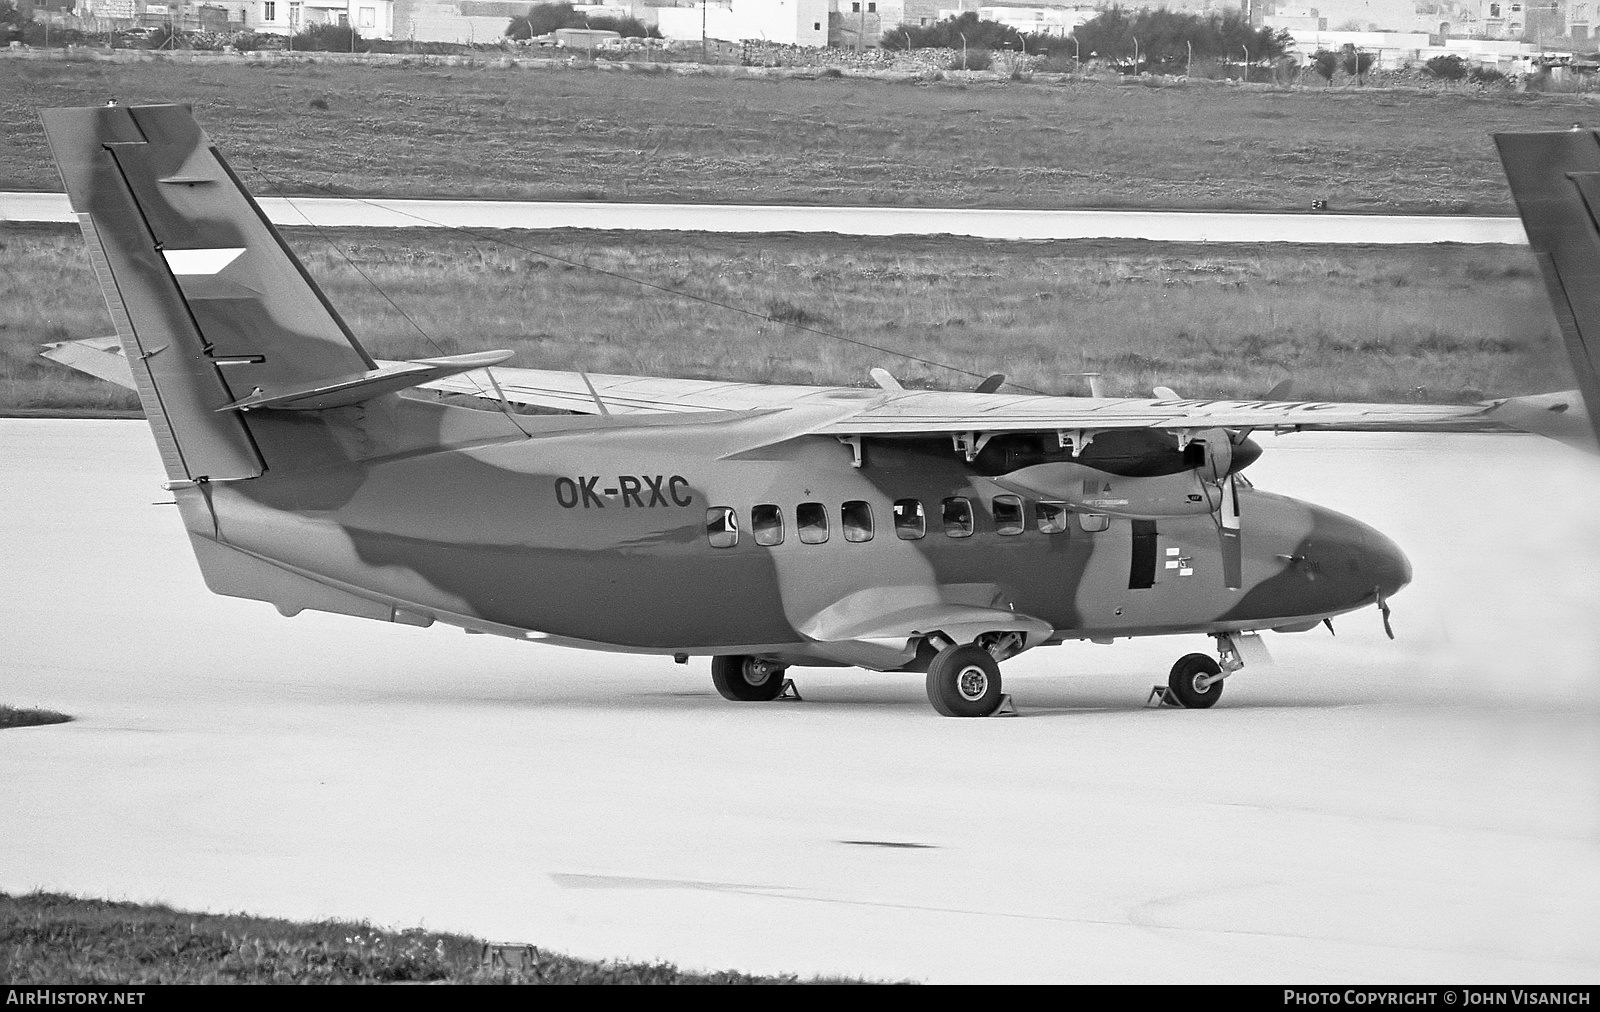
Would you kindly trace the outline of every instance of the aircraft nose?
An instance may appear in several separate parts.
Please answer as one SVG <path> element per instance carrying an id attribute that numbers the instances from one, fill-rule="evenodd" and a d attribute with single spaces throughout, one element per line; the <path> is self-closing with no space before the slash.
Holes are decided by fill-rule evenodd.
<path id="1" fill-rule="evenodd" d="M 1365 533 L 1365 562 L 1363 569 L 1368 571 L 1385 598 L 1389 597 L 1411 582 L 1413 574 L 1411 564 L 1399 547 L 1385 535 L 1369 528 Z"/>

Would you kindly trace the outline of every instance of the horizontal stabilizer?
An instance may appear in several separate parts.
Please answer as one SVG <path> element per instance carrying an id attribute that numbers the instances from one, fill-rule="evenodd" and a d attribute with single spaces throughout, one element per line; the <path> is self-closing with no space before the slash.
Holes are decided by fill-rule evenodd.
<path id="1" fill-rule="evenodd" d="M 51 343 L 44 346 L 43 357 L 126 389 L 136 389 L 135 381 L 119 337 L 114 336 Z"/>
<path id="2" fill-rule="evenodd" d="M 382 364 L 373 369 L 291 389 L 264 391 L 258 387 L 250 395 L 220 407 L 216 411 L 273 409 L 310 411 L 349 406 L 381 395 L 422 385 L 442 378 L 497 365 L 512 357 L 513 351 L 500 350 L 452 356 Z"/>

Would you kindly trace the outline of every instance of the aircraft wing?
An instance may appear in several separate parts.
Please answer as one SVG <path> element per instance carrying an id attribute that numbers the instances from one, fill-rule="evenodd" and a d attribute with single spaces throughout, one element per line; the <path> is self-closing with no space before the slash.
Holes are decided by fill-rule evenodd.
<path id="1" fill-rule="evenodd" d="M 599 414 L 598 400 L 612 416 L 827 406 L 826 421 L 801 426 L 789 436 L 810 435 L 901 437 L 1058 431 L 1078 443 L 1095 432 L 1130 428 L 1387 431 L 1532 432 L 1593 451 L 1594 443 L 1581 394 L 1573 391 L 1460 405 L 1258 400 L 1096 398 L 874 388 L 780 385 L 501 367 L 493 368 L 491 382 L 483 369 L 450 376 L 420 385 L 436 392 L 496 399 L 495 383 L 509 403 L 558 411 Z M 43 356 L 131 389 L 132 377 L 116 336 L 50 344 Z"/>
<path id="2" fill-rule="evenodd" d="M 666 412 L 740 411 L 814 405 L 844 408 L 823 426 L 806 428 L 802 434 L 885 437 L 953 434 L 1151 428 L 1161 429 L 1250 428 L 1284 431 L 1321 430 L 1392 431 L 1531 431 L 1565 440 L 1569 433 L 1582 442 L 1586 415 L 1577 392 L 1459 405 L 1240 400 L 1094 398 L 870 388 L 779 385 L 568 372 L 499 367 L 493 373 L 508 402 L 556 410 L 597 413 L 596 396 L 612 415 Z M 473 373 L 426 384 L 428 389 L 478 396 L 491 395 L 480 374 Z"/>
<path id="3" fill-rule="evenodd" d="M 829 401 L 871 399 L 881 394 L 878 390 L 790 385 L 776 385 L 710 380 L 661 378 L 608 374 L 498 367 L 492 373 L 509 403 L 590 414 L 597 413 L 596 395 L 611 415 L 720 411 L 744 411 L 788 406 L 818 400 Z M 481 374 L 469 374 L 425 385 L 429 389 L 476 396 L 494 396 Z"/>

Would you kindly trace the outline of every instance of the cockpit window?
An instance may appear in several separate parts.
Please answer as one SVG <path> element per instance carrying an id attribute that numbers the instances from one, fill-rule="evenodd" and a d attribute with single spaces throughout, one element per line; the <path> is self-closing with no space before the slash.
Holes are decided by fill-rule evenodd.
<path id="1" fill-rule="evenodd" d="M 711 546 L 715 548 L 727 548 L 735 546 L 738 540 L 738 526 L 737 515 L 734 509 L 720 506 L 706 509 L 706 529 Z"/>
<path id="2" fill-rule="evenodd" d="M 949 537 L 962 538 L 971 536 L 974 530 L 972 509 L 969 499 L 958 497 L 943 499 L 942 514 L 945 532 Z"/>
<path id="3" fill-rule="evenodd" d="M 843 504 L 841 512 L 842 529 L 846 541 L 859 543 L 871 540 L 874 532 L 873 521 L 870 505 L 864 501 L 848 501 Z"/>
<path id="4" fill-rule="evenodd" d="M 829 527 L 826 507 L 822 503 L 809 502 L 800 504 L 797 508 L 796 522 L 801 542 L 807 544 L 820 544 L 829 541 Z"/>

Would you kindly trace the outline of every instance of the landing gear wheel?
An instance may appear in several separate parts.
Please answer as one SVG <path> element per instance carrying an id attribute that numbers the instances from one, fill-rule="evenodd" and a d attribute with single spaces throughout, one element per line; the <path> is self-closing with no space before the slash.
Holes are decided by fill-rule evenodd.
<path id="1" fill-rule="evenodd" d="M 743 655 L 715 656 L 712 661 L 712 678 L 717 691 L 726 699 L 736 701 L 766 701 L 776 699 L 782 692 L 785 668 L 759 658 Z"/>
<path id="2" fill-rule="evenodd" d="M 984 717 L 994 713 L 1002 703 L 1001 677 L 998 664 L 987 650 L 975 645 L 952 646 L 940 650 L 929 665 L 926 683 L 927 695 L 934 708 L 942 715 L 952 717 Z"/>
<path id="3" fill-rule="evenodd" d="M 1207 654 L 1193 653 L 1179 659 L 1172 668 L 1168 683 L 1170 695 L 1186 708 L 1208 708 L 1214 705 L 1220 697 L 1223 687 L 1223 680 L 1212 681 L 1208 684 L 1202 684 L 1203 680 L 1221 673 L 1221 666 Z"/>

